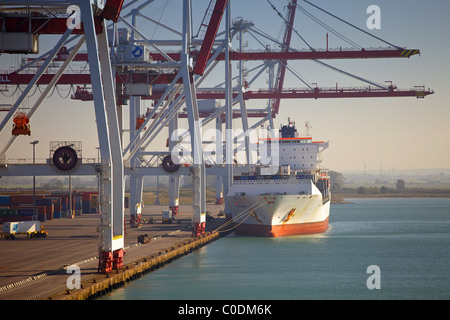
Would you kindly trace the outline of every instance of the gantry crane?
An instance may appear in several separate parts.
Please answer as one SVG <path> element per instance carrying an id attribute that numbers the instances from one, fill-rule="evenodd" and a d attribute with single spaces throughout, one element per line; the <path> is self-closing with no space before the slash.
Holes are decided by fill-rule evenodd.
<path id="1" fill-rule="evenodd" d="M 34 59 L 26 64 L 42 62 L 37 74 L 22 73 L 26 67 L 10 72 L 0 74 L 0 84 L 17 85 L 65 85 L 80 85 L 72 98 L 94 102 L 96 113 L 102 160 L 98 167 L 102 183 L 102 205 L 103 229 L 99 254 L 101 271 L 106 272 L 113 268 L 119 268 L 123 253 L 123 174 L 129 174 L 132 181 L 130 198 L 142 191 L 142 174 L 169 174 L 174 179 L 185 173 L 192 175 L 194 180 L 194 235 L 204 234 L 205 220 L 205 179 L 206 171 L 202 150 L 199 118 L 203 117 L 205 122 L 214 119 L 225 122 L 227 130 L 232 128 L 232 117 L 252 117 L 271 120 L 278 114 L 281 99 L 318 98 L 387 97 L 414 97 L 421 98 L 434 92 L 423 87 L 401 90 L 393 85 L 380 87 L 352 88 L 322 88 L 316 87 L 284 89 L 284 76 L 289 60 L 361 59 L 372 58 L 410 58 L 420 51 L 394 47 L 377 50 L 366 49 L 336 50 L 296 50 L 290 47 L 297 1 L 289 2 L 284 34 L 280 51 L 246 52 L 241 48 L 237 51 L 231 50 L 231 40 L 236 31 L 231 24 L 230 1 L 222 0 L 211 0 L 210 6 L 214 8 L 209 17 L 205 38 L 194 43 L 201 46 L 199 50 L 195 49 L 192 35 L 191 0 L 183 0 L 183 20 L 179 53 L 169 53 L 154 45 L 127 17 L 132 15 L 134 19 L 139 10 L 135 10 L 128 15 L 119 15 L 123 1 L 110 0 L 94 14 L 92 8 L 98 6 L 97 1 L 76 0 L 72 1 L 53 0 L 23 1 L 6 0 L 5 5 L 16 4 L 65 6 L 76 3 L 86 9 L 82 16 L 83 26 L 79 29 L 67 30 L 66 18 L 45 15 L 36 9 L 37 15 L 19 17 L 6 14 L 0 17 L 1 31 L 5 33 L 60 34 L 61 39 L 54 49 L 40 59 Z M 165 152 L 161 160 L 164 170 L 158 168 L 150 173 L 138 164 L 144 155 L 157 153 L 144 150 L 168 124 L 170 132 L 176 130 L 178 117 L 187 117 L 189 122 L 193 164 L 188 168 L 180 168 L 173 165 Z M 133 64 L 127 61 L 111 62 L 108 52 L 105 19 L 123 23 L 153 49 L 141 64 Z M 273 87 L 259 90 L 243 89 L 243 82 L 235 91 L 232 84 L 231 61 L 273 61 L 279 63 Z M 115 105 L 121 105 L 126 98 L 130 103 L 130 142 L 121 147 Z M 219 61 L 225 63 L 225 88 L 201 89 L 200 84 Z M 72 74 L 64 72 L 71 61 L 88 61 L 91 70 L 90 74 Z M 197 102 L 201 99 L 225 99 L 225 106 L 200 113 Z M 228 160 L 225 167 L 210 168 L 215 173 L 224 177 L 225 193 L 232 180 L 233 166 Z M 252 99 L 270 99 L 271 103 L 268 109 L 247 110 L 243 102 Z M 143 119 L 139 112 L 141 99 L 151 99 L 156 102 Z M 128 84 L 153 86 L 151 92 L 128 92 L 122 89 Z M 68 50 L 65 43 L 70 34 L 79 34 L 81 39 L 75 47 Z M 51 61 L 60 61 L 61 69 L 53 75 L 43 72 Z M 22 96 L 10 110 L 1 124 L 0 131 L 17 110 Z M 218 29 L 225 14 L 225 32 L 223 40 L 217 39 Z M 176 180 L 170 179 L 171 199 L 178 186 Z M 85 40 L 87 45 L 88 53 L 77 53 Z M 239 98 L 241 103 L 240 110 L 233 109 L 233 101 Z M 227 147 L 225 156 L 232 159 L 234 150 Z M 30 119 L 38 105 L 27 114 Z M 8 142 L 1 155 L 7 151 L 11 143 Z M 130 201 L 131 208 L 141 200 L 135 199 L 134 203 Z M 135 37 L 130 37 L 130 45 L 134 45 Z M 85 85 L 92 86 L 92 92 L 85 89 Z M 169 152 L 175 144 L 169 141 Z M 116 67 L 113 78 L 111 66 Z M 155 89 L 156 85 L 165 85 L 160 89 Z M 147 0 L 140 8 L 152 2 Z M 171 205 L 176 211 L 176 205 L 171 201 Z M 114 52 L 115 39 L 111 48 Z M 133 73 L 134 68 L 142 71 Z M 244 27 L 252 28 L 250 23 Z"/>
<path id="2" fill-rule="evenodd" d="M 97 167 L 101 183 L 100 205 L 101 217 L 99 244 L 99 271 L 106 272 L 120 268 L 123 263 L 124 234 L 123 215 L 124 205 L 123 166 L 117 114 L 115 106 L 115 90 L 113 83 L 105 24 L 105 20 L 117 21 L 124 0 L 109 0 L 105 1 L 89 0 L 36 0 L 32 1 L 14 0 L 6 0 L 2 2 L 1 28 L 1 36 L 9 41 L 2 41 L 2 52 L 15 54 L 20 53 L 35 53 L 38 49 L 38 34 L 62 34 L 54 47 L 41 65 L 28 81 L 25 89 L 0 123 L 0 132 L 4 129 L 30 91 L 39 81 L 72 32 L 82 34 L 75 48 L 61 66 L 57 74 L 52 75 L 49 84 L 24 119 L 20 123 L 14 122 L 23 126 L 19 134 L 27 134 L 28 121 L 47 95 L 49 89 L 56 84 L 68 65 L 82 45 L 86 44 L 90 70 L 90 81 L 93 88 L 94 107 L 102 162 Z M 69 6 L 76 6 L 79 15 L 77 19 L 83 24 L 80 29 L 69 27 L 67 18 L 72 16 L 66 12 Z M 18 135 L 13 135 L 1 151 L 0 158 L 4 156 Z M 37 174 L 39 170 L 37 166 L 32 174 Z M 8 172 L 8 167 L 2 166 L 3 171 Z"/>

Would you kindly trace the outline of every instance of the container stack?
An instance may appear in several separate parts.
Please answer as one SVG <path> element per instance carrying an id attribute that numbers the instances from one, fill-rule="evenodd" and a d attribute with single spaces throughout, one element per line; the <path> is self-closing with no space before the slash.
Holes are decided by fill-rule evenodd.
<path id="1" fill-rule="evenodd" d="M 72 192 L 72 212 L 68 217 L 69 203 L 69 194 L 58 192 L 43 192 L 35 195 L 37 216 L 39 221 L 44 222 L 48 220 L 77 216 L 84 214 L 88 214 L 97 213 L 97 201 L 98 197 L 97 192 Z M 13 193 L 0 195 L 0 223 L 18 221 L 27 221 L 32 220 L 33 214 L 33 195 L 17 192 Z"/>

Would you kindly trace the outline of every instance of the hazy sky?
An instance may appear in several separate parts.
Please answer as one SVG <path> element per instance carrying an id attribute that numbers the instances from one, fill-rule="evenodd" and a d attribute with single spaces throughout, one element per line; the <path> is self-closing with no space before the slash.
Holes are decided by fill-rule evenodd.
<path id="1" fill-rule="evenodd" d="M 325 62 L 378 83 L 391 81 L 400 88 L 411 88 L 417 85 L 423 85 L 434 90 L 435 94 L 423 99 L 405 98 L 325 99 L 283 100 L 275 124 L 277 128 L 289 118 L 295 121 L 301 134 L 305 134 L 304 123 L 308 120 L 312 126 L 311 133 L 315 139 L 330 141 L 330 146 L 323 156 L 325 166 L 330 169 L 341 171 L 363 170 L 365 162 L 368 169 L 378 170 L 382 164 L 383 169 L 450 168 L 450 102 L 450 63 L 448 56 L 450 49 L 450 2 L 446 0 L 421 1 L 417 0 L 402 0 L 390 1 L 342 0 L 338 1 L 312 0 L 312 2 L 378 37 L 402 47 L 421 50 L 421 55 L 405 59 L 331 60 Z M 46 158 L 49 154 L 49 140 L 70 140 L 83 141 L 83 157 L 96 157 L 98 143 L 92 102 L 81 102 L 69 99 L 58 98 L 58 91 L 46 100 L 31 120 L 31 137 L 20 136 L 8 154 L 9 158 L 32 157 L 32 147 L 28 142 L 38 139 L 37 158 Z M 282 26 L 282 21 L 266 0 L 254 0 L 238 1 L 232 0 L 232 18 L 241 17 L 254 22 L 257 28 L 277 38 Z M 311 61 L 292 61 L 288 64 L 310 83 L 317 83 L 319 87 L 332 87 L 336 86 L 361 87 L 367 84 L 322 67 Z M 148 15 L 180 31 L 182 0 L 156 1 L 145 10 Z M 298 0 L 299 4 L 319 18 L 363 47 L 381 47 L 387 45 L 324 15 L 302 1 Z M 325 48 L 327 31 L 313 22 L 298 10 L 294 27 L 313 48 Z M 365 23 L 370 16 L 366 11 L 371 4 L 381 8 L 381 30 L 369 30 Z M 209 0 L 194 0 L 194 34 L 197 29 Z M 163 39 L 165 35 L 161 28 L 154 28 L 150 22 L 140 22 L 139 26 L 151 39 Z M 16 56 L 0 55 L 0 70 L 8 69 L 20 59 Z M 288 73 L 286 77 L 285 88 L 305 88 L 304 84 Z M 41 36 L 41 53 L 45 51 L 58 40 L 56 36 Z M 329 48 L 351 46 L 329 34 Z M 293 34 L 291 48 L 302 49 L 308 48 L 297 35 Z M 266 108 L 266 101 L 251 100 L 246 102 L 248 108 Z M 223 72 L 215 72 L 207 84 L 223 82 Z M 261 45 L 248 35 L 249 49 L 262 49 Z M 0 149 L 11 132 L 7 127 L 0 136 Z M 285 0 L 270 0 L 284 14 Z M 17 96 L 7 97 L 0 94 L 0 103 L 13 103 Z M 249 89 L 254 90 L 267 86 L 264 77 Z M 128 106 L 124 106 L 124 128 L 128 128 Z M 60 87 L 59 93 L 63 96 L 67 95 L 67 87 Z M 163 144 L 155 144 L 153 150 L 162 150 Z M 258 63 L 250 62 L 245 65 L 250 69 Z M 23 107 L 31 107 L 34 96 Z M 72 68 L 83 68 L 84 64 L 77 63 Z M 234 120 L 235 127 L 240 125 L 240 120 Z M 263 40 L 273 48 L 273 43 Z M 238 71 L 233 63 L 233 73 Z M 1 118 L 7 113 L 0 113 Z"/>

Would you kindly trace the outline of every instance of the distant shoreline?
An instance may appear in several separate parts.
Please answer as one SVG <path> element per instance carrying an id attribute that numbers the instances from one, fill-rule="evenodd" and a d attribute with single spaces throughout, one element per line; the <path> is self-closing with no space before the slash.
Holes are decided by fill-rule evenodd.
<path id="1" fill-rule="evenodd" d="M 352 204 L 353 202 L 346 200 L 342 198 L 334 199 L 332 196 L 331 203 L 332 204 Z"/>
<path id="2" fill-rule="evenodd" d="M 351 204 L 354 203 L 346 199 L 358 199 L 391 198 L 450 198 L 450 194 L 367 194 L 339 193 L 337 194 L 332 194 L 331 204 Z"/>

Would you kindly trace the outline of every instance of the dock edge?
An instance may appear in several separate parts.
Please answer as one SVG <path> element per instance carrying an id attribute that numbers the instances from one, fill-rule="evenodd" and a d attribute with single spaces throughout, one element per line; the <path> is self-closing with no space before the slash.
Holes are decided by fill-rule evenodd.
<path id="1" fill-rule="evenodd" d="M 121 287 L 131 281 L 139 278 L 146 274 L 158 269 L 163 266 L 206 245 L 211 242 L 217 240 L 220 236 L 218 231 L 207 233 L 198 237 L 192 237 L 182 241 L 169 248 L 166 249 L 159 253 L 148 257 L 142 258 L 126 265 L 119 270 L 115 270 L 105 275 L 101 274 L 94 278 L 85 281 L 81 283 L 81 289 L 66 290 L 48 297 L 47 300 L 88 300 L 95 299 L 103 295 Z"/>

